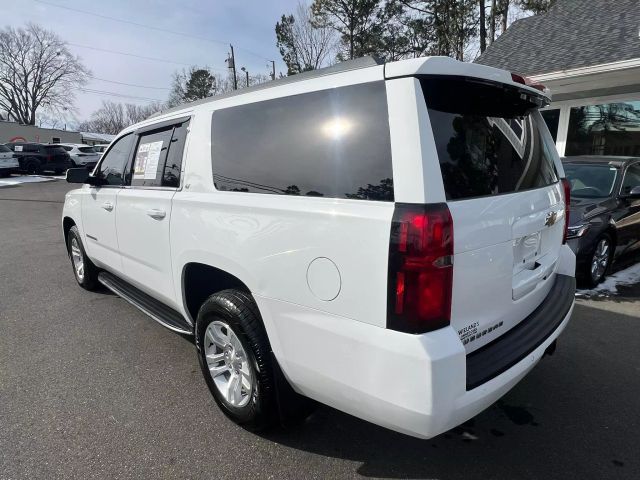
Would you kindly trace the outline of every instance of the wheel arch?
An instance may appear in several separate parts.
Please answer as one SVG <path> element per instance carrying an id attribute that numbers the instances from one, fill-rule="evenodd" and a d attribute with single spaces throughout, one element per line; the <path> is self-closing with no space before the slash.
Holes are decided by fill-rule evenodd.
<path id="1" fill-rule="evenodd" d="M 217 292 L 227 289 L 237 289 L 245 292 L 251 294 L 251 291 L 247 284 L 235 275 L 224 270 L 204 263 L 196 262 L 189 262 L 182 267 L 181 284 L 181 289 L 184 308 L 194 326 L 200 307 L 209 296 Z"/>
<path id="2" fill-rule="evenodd" d="M 65 245 L 67 245 L 69 232 L 72 227 L 77 225 L 75 221 L 70 217 L 66 215 L 63 219 L 63 230 Z"/>

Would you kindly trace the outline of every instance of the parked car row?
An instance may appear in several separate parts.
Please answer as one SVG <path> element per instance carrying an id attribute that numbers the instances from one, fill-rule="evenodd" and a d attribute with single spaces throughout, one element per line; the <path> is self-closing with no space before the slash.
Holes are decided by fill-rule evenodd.
<path id="1" fill-rule="evenodd" d="M 84 167 L 91 170 L 95 167 L 101 156 L 92 146 L 83 144 L 44 144 L 32 142 L 11 142 L 0 146 L 0 176 L 5 176 L 16 173 L 38 174 L 48 172 L 60 174 L 70 168 L 77 167 Z"/>

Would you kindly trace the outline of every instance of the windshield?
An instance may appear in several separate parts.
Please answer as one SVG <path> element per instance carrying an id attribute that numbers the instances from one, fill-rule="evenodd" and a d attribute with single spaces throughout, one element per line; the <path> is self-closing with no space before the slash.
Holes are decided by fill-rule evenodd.
<path id="1" fill-rule="evenodd" d="M 608 197 L 612 194 L 618 173 L 618 168 L 607 165 L 599 165 L 572 163 L 568 163 L 564 165 L 565 174 L 571 184 L 571 196 L 578 198 L 601 198 Z"/>
<path id="2" fill-rule="evenodd" d="M 463 199 L 509 193 L 548 186 L 558 181 L 553 161 L 553 146 L 543 133 L 547 128 L 540 116 L 535 112 L 538 106 L 536 98 L 530 98 L 518 89 L 488 82 L 482 83 L 454 77 L 421 79 L 421 83 L 428 110 L 439 159 L 447 200 Z"/>

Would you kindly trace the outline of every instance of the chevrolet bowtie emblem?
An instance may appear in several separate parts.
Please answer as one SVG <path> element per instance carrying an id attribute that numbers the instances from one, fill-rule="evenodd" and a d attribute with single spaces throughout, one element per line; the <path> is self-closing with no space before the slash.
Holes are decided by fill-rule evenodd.
<path id="1" fill-rule="evenodd" d="M 555 224 L 557 219 L 557 212 L 553 211 L 554 212 L 548 212 L 546 217 L 545 220 L 545 225 L 549 227 Z"/>

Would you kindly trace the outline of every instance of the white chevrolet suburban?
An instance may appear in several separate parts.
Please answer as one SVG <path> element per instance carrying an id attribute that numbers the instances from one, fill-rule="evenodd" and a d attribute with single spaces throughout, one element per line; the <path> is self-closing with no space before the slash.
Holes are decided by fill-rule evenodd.
<path id="1" fill-rule="evenodd" d="M 417 437 L 429 438 L 466 421 L 496 401 L 528 373 L 554 343 L 569 321 L 574 303 L 575 256 L 565 242 L 568 204 L 567 183 L 551 138 L 538 109 L 550 101 L 541 88 L 510 72 L 439 57 L 385 63 L 366 58 L 287 78 L 168 110 L 124 130 L 111 144 L 91 175 L 86 169 L 70 169 L 66 180 L 85 185 L 66 194 L 62 222 L 65 240 L 78 284 L 89 290 L 104 285 L 166 327 L 194 337 L 205 380 L 219 406 L 230 418 L 250 429 L 267 427 L 310 398 L 374 423 Z"/>

